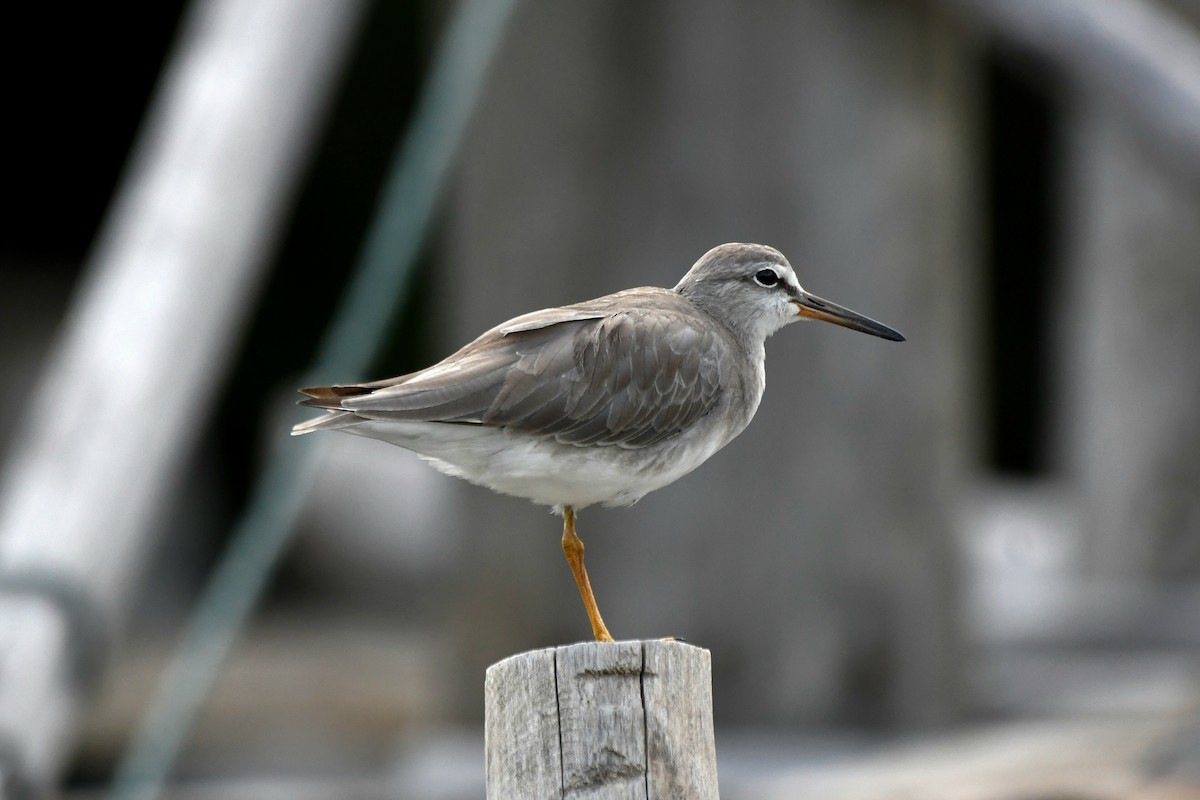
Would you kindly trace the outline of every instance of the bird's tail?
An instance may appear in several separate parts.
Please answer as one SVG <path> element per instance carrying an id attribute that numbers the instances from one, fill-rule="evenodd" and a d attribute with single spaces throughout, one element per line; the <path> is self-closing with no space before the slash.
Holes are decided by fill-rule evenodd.
<path id="1" fill-rule="evenodd" d="M 352 385 L 340 385 L 305 388 L 299 389 L 300 393 L 307 397 L 299 402 L 300 405 L 335 410 L 339 409 L 343 398 L 359 396 L 372 393 L 378 387 L 374 384 L 356 384 Z"/>
<path id="2" fill-rule="evenodd" d="M 300 405 L 326 409 L 329 413 L 317 418 L 295 425 L 290 433 L 294 436 L 303 435 L 314 431 L 336 429 L 347 427 L 360 421 L 353 412 L 341 410 L 340 405 L 342 398 L 368 394 L 373 390 L 373 385 L 327 386 L 305 388 L 298 390 L 307 397 L 300 401 Z"/>
<path id="3" fill-rule="evenodd" d="M 354 413 L 346 411 L 331 411 L 324 415 L 295 425 L 291 431 L 291 435 L 298 436 L 320 430 L 331 430 L 347 427 L 360 421 Z"/>

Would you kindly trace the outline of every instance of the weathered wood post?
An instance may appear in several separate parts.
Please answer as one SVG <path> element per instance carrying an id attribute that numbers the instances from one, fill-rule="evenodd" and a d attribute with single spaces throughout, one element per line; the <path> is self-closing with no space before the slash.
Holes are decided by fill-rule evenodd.
<path id="1" fill-rule="evenodd" d="M 710 651 L 681 642 L 652 640 L 610 643 L 588 642 L 521 653 L 496 663 L 487 670 L 485 684 L 487 797 L 491 800 L 539 800 L 587 797 L 591 800 L 667 800 L 671 798 L 718 799 L 711 680 Z"/>

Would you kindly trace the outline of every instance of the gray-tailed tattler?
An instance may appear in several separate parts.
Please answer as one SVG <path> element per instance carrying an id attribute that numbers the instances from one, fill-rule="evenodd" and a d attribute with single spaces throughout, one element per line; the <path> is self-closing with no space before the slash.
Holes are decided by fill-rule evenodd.
<path id="1" fill-rule="evenodd" d="M 564 517 L 562 549 L 576 579 L 596 640 L 612 641 L 597 607 L 584 564 L 584 545 L 575 532 L 575 511 L 596 503 L 624 507 L 688 474 L 738 435 L 754 416 L 765 387 L 765 339 L 785 325 L 803 319 L 822 320 L 893 341 L 905 339 L 897 330 L 804 291 L 786 257 L 770 246 L 733 243 L 715 247 L 698 260 L 674 288 L 637 287 L 580 303 L 532 312 L 502 323 L 436 364 L 416 372 L 376 382 L 303 389 L 306 404 L 329 412 L 293 428 L 294 436 L 320 430 L 338 430 L 378 439 L 414 451 L 438 470 L 499 492 L 550 506 Z"/>

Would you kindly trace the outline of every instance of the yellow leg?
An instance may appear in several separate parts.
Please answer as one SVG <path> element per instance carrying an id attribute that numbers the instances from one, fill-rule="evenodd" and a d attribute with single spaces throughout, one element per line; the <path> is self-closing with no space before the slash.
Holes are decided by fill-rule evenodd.
<path id="1" fill-rule="evenodd" d="M 575 515 L 573 509 L 567 505 L 564 509 L 564 528 L 562 543 L 564 554 L 576 580 L 596 640 L 610 642 L 614 641 L 603 622 L 595 600 L 584 564 L 584 544 L 575 531 Z"/>

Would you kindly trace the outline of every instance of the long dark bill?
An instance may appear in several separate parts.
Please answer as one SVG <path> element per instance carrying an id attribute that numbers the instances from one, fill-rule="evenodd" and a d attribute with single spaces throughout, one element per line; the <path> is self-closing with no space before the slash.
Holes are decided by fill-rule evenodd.
<path id="1" fill-rule="evenodd" d="M 850 329 L 893 341 L 904 341 L 905 337 L 897 331 L 879 322 L 846 308 L 811 294 L 805 292 L 797 299 L 793 299 L 792 303 L 796 305 L 798 315 L 804 317 L 833 323 Z"/>

